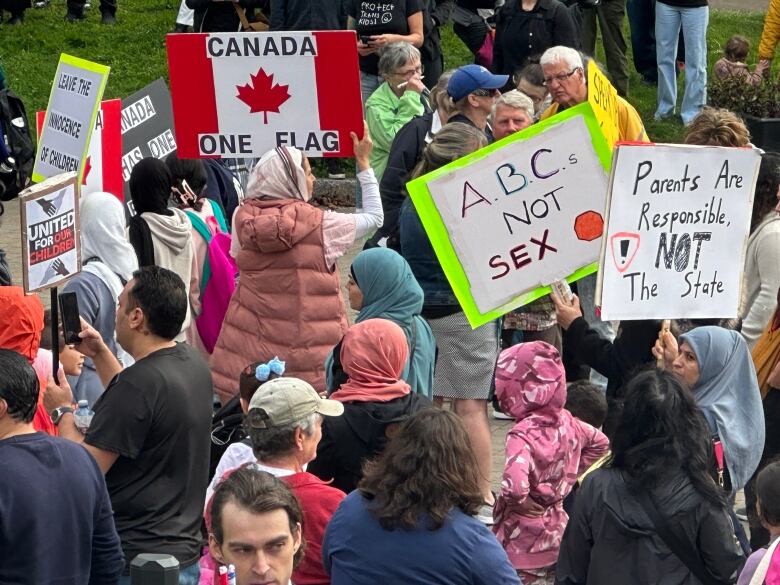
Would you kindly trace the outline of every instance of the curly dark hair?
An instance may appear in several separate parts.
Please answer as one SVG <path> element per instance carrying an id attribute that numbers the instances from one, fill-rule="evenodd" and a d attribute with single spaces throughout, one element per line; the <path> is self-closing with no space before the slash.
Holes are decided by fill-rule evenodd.
<path id="1" fill-rule="evenodd" d="M 365 497 L 373 501 L 369 507 L 385 530 L 416 528 L 422 517 L 428 519 L 427 528 L 434 531 L 441 527 L 454 507 L 469 515 L 475 515 L 484 501 L 480 490 L 478 465 L 469 437 L 459 417 L 450 411 L 434 408 L 427 408 L 416 413 L 400 425 L 397 433 L 388 443 L 383 453 L 377 459 L 365 463 L 362 480 L 358 487 Z"/>
<path id="2" fill-rule="evenodd" d="M 711 435 L 705 418 L 695 403 L 692 395 L 672 373 L 654 368 L 641 372 L 629 381 L 625 398 L 625 405 L 622 417 L 611 443 L 612 455 L 607 465 L 625 473 L 629 487 L 642 490 L 656 486 L 681 470 L 687 475 L 694 488 L 704 499 L 721 508 L 726 508 L 725 492 L 715 483 L 711 473 L 714 468 L 714 461 Z"/>

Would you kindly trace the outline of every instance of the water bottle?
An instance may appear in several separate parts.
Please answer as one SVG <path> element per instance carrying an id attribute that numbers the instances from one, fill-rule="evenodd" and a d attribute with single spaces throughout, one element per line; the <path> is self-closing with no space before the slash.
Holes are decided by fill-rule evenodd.
<path id="1" fill-rule="evenodd" d="M 87 400 L 80 400 L 78 403 L 78 407 L 74 413 L 75 425 L 82 434 L 85 434 L 91 423 L 94 413 L 89 407 L 89 404 Z"/>

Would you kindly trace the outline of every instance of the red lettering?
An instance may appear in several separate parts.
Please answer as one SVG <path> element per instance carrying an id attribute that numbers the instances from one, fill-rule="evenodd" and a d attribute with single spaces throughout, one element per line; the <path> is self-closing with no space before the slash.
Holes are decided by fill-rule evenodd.
<path id="1" fill-rule="evenodd" d="M 515 269 L 519 269 L 531 263 L 533 261 L 528 257 L 528 253 L 522 251 L 526 248 L 526 244 L 522 244 L 510 250 L 510 255 L 514 263 Z"/>
<path id="2" fill-rule="evenodd" d="M 552 252 L 557 252 L 557 249 L 547 243 L 547 239 L 549 234 L 549 229 L 545 229 L 543 236 L 540 242 L 534 238 L 530 238 L 531 242 L 539 246 L 539 260 L 543 259 L 545 252 L 548 248 Z"/>
<path id="3" fill-rule="evenodd" d="M 505 276 L 510 272 L 510 268 L 508 264 L 502 260 L 500 255 L 496 255 L 490 259 L 489 264 L 492 268 L 500 268 L 504 271 L 499 274 L 492 276 L 491 279 L 494 280 L 499 279 Z"/>

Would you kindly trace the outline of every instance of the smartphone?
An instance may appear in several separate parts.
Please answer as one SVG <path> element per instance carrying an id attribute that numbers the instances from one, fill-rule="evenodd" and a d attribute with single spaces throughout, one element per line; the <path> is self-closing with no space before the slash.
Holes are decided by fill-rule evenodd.
<path id="1" fill-rule="evenodd" d="M 82 340 L 79 336 L 81 330 L 81 324 L 77 297 L 75 293 L 63 293 L 58 296 L 61 319 L 64 339 L 66 344 L 77 344 Z"/>
<path id="2" fill-rule="evenodd" d="M 372 43 L 371 35 L 359 35 L 360 40 L 364 45 L 368 45 Z"/>

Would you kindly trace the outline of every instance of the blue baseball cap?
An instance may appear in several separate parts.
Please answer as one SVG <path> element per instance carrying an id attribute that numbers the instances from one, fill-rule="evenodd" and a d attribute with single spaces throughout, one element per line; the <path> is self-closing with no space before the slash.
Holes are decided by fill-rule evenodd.
<path id="1" fill-rule="evenodd" d="M 455 71 L 448 83 L 447 92 L 454 101 L 459 101 L 471 93 L 478 89 L 499 89 L 503 87 L 508 83 L 509 75 L 497 75 L 493 74 L 483 66 L 475 64 L 470 64 L 461 67 Z"/>

